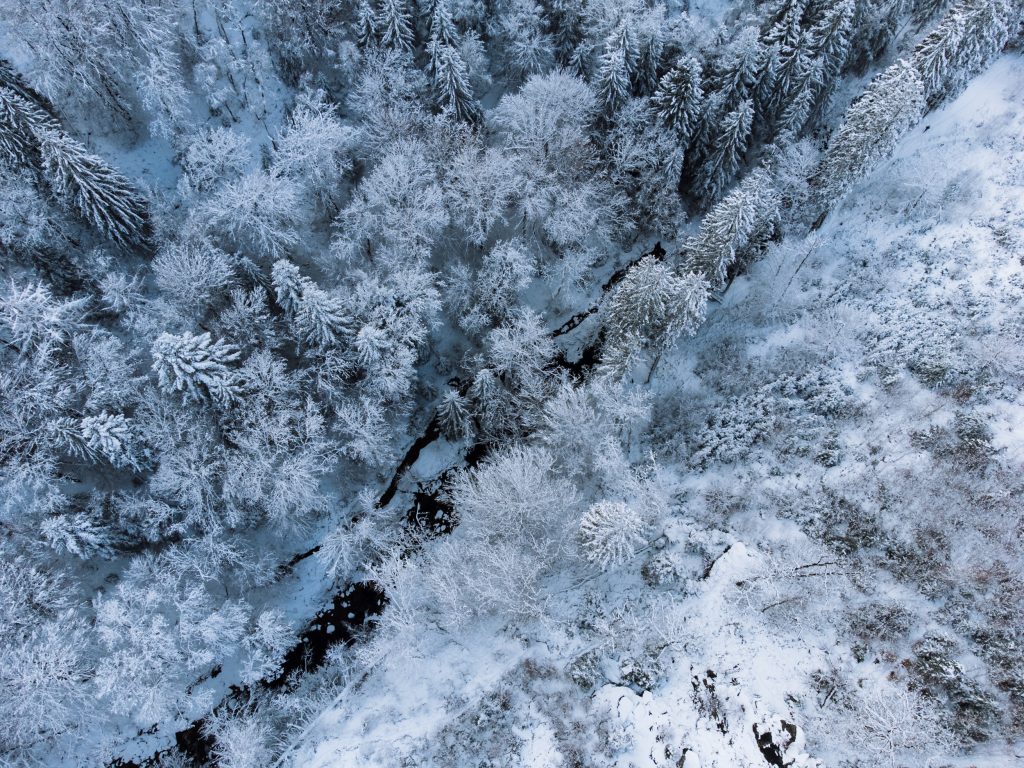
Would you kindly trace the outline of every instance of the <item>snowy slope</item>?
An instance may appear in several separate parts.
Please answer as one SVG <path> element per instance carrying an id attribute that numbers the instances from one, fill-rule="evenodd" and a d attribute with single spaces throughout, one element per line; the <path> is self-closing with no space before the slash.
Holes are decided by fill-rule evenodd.
<path id="1" fill-rule="evenodd" d="M 1015 765 L 1024 749 L 996 737 L 960 757 L 965 718 L 954 716 L 956 689 L 928 677 L 921 641 L 930 632 L 952 638 L 954 663 L 999 708 L 1013 707 L 998 684 L 1001 666 L 979 638 L 978 628 L 995 628 L 998 612 L 978 609 L 966 620 L 963 600 L 999 602 L 980 573 L 1020 566 L 1020 503 L 1013 497 L 1023 458 L 1024 335 L 1024 59 L 1006 55 L 952 103 L 925 117 L 887 162 L 859 185 L 817 233 L 776 247 L 733 284 L 699 336 L 661 364 L 652 382 L 658 430 L 650 437 L 662 469 L 675 477 L 676 501 L 647 548 L 619 570 L 601 576 L 572 566 L 552 590 L 546 619 L 515 626 L 480 621 L 457 633 L 425 627 L 404 654 L 384 645 L 368 653 L 369 670 L 309 727 L 286 758 L 294 766 L 673 766 L 850 765 Z M 991 440 L 973 453 L 961 428 L 964 423 L 987 424 Z M 937 486 L 960 485 L 961 509 L 936 509 Z M 892 631 L 864 630 L 875 615 L 896 616 Z M 735 418 L 708 427 L 705 416 L 724 407 Z M 920 550 L 927 543 L 934 564 L 922 567 Z"/>

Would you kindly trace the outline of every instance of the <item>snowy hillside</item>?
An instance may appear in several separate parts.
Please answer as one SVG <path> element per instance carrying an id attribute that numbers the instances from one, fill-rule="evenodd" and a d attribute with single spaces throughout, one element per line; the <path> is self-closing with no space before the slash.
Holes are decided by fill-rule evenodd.
<path id="1" fill-rule="evenodd" d="M 600 576 L 577 568 L 552 585 L 543 621 L 511 625 L 489 622 L 458 631 L 422 627 L 414 641 L 385 647 L 368 675 L 346 689 L 301 739 L 290 762 L 296 766 L 403 765 L 657 766 L 838 765 L 863 756 L 876 765 L 1015 765 L 1024 755 L 1024 743 L 997 738 L 956 757 L 965 737 L 1008 727 L 1021 717 L 1021 565 L 1024 339 L 1024 59 L 1002 58 L 951 104 L 931 114 L 900 143 L 893 158 L 862 181 L 816 234 L 773 247 L 731 286 L 696 337 L 662 362 L 651 382 L 658 465 L 673 487 L 666 513 L 651 521 L 648 545 L 614 571 Z"/>
<path id="2" fill-rule="evenodd" d="M 1024 760 L 1024 313 L 1024 0 L 0 0 L 0 767 L 642 768 L 1010 766 Z"/>

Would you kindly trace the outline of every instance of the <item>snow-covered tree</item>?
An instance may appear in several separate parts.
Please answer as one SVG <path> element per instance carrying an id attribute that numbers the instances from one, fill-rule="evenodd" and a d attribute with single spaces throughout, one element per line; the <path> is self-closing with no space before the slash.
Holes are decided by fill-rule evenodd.
<path id="1" fill-rule="evenodd" d="M 640 515 L 626 503 L 619 501 L 601 501 L 590 506 L 579 523 L 579 534 L 585 557 L 603 570 L 619 565 L 633 557 L 636 551 L 637 545 L 643 542 L 643 535 L 646 527 Z"/>
<path id="2" fill-rule="evenodd" d="M 928 104 L 933 105 L 947 94 L 955 93 L 970 76 L 981 68 L 1004 47 L 1012 32 L 1015 15 L 1014 3 L 1009 0 L 965 0 L 953 7 L 936 28 L 918 44 L 911 60 L 920 74 Z"/>
<path id="3" fill-rule="evenodd" d="M 710 153 L 701 168 L 700 189 L 707 199 L 713 201 L 719 197 L 727 184 L 735 175 L 749 143 L 754 114 L 753 103 L 750 99 L 740 102 L 736 109 L 724 116 Z"/>
<path id="4" fill-rule="evenodd" d="M 305 193 L 327 209 L 336 208 L 343 178 L 352 168 L 349 152 L 355 140 L 355 131 L 340 120 L 334 105 L 328 104 L 322 91 L 301 93 L 289 117 L 288 127 L 276 141 L 273 159 L 274 170 L 285 175 L 299 185 Z"/>
<path id="5" fill-rule="evenodd" d="M 826 90 L 831 89 L 847 61 L 852 40 L 853 19 L 856 12 L 855 0 L 844 0 L 831 6 L 822 13 L 820 20 L 807 31 L 806 45 L 820 70 L 820 80 Z"/>
<path id="6" fill-rule="evenodd" d="M 213 341 L 208 331 L 198 336 L 186 331 L 178 336 L 163 332 L 155 341 L 152 348 L 153 364 L 161 388 L 168 392 L 181 392 L 187 399 L 200 400 L 210 398 L 222 404 L 228 404 L 237 397 L 241 389 L 241 384 L 233 364 L 237 361 L 239 354 L 233 347 L 222 340 Z"/>
<path id="7" fill-rule="evenodd" d="M 12 343 L 25 355 L 41 349 L 68 343 L 83 317 L 87 299 L 60 300 L 54 297 L 50 289 L 41 283 L 33 283 L 20 287 L 11 282 L 7 295 L 0 298 L 0 321 L 9 333 L 8 341 Z"/>
<path id="8" fill-rule="evenodd" d="M 295 182 L 281 174 L 256 171 L 247 174 L 239 179 L 226 185 L 195 214 L 198 227 L 214 236 L 223 236 L 232 247 L 244 249 L 259 259 L 276 259 L 300 241 L 296 229 L 299 218 L 299 189 Z"/>
<path id="9" fill-rule="evenodd" d="M 597 81 L 597 93 L 607 115 L 612 115 L 630 97 L 630 77 L 625 52 L 619 45 L 615 45 L 616 41 L 610 41 L 611 45 L 607 47 L 600 59 Z"/>
<path id="10" fill-rule="evenodd" d="M 377 13 L 369 0 L 360 0 L 356 10 L 356 18 L 354 24 L 354 33 L 360 47 L 366 48 L 375 44 L 378 38 L 377 21 Z"/>
<path id="11" fill-rule="evenodd" d="M 169 244 L 160 251 L 153 262 L 155 281 L 160 290 L 191 315 L 200 316 L 211 303 L 226 292 L 234 280 L 234 270 L 228 255 L 207 241 L 190 239 L 183 242 Z"/>
<path id="12" fill-rule="evenodd" d="M 447 0 L 437 0 L 433 4 L 433 8 L 430 14 L 428 28 L 431 41 L 435 41 L 443 46 L 458 47 L 458 33 Z"/>
<path id="13" fill-rule="evenodd" d="M 442 397 L 438 404 L 436 413 L 439 425 L 442 431 L 448 438 L 456 440 L 466 436 L 470 428 L 470 420 L 467 401 L 456 389 L 449 389 Z"/>
<path id="14" fill-rule="evenodd" d="M 147 206 L 145 201 L 126 179 L 97 156 L 90 153 L 77 141 L 65 133 L 52 130 L 43 130 L 38 137 L 43 171 L 55 193 L 101 233 L 122 245 L 133 245 L 143 241 L 147 217 Z"/>
<path id="15" fill-rule="evenodd" d="M 694 132 L 701 117 L 701 108 L 704 96 L 701 84 L 701 70 L 699 62 L 694 57 L 685 57 L 679 59 L 673 67 L 662 77 L 657 89 L 651 100 L 656 115 L 664 124 L 676 132 L 681 145 L 685 146 Z"/>
<path id="16" fill-rule="evenodd" d="M 488 359 L 495 371 L 518 385 L 524 395 L 537 387 L 543 377 L 543 370 L 556 353 L 554 343 L 542 323 L 540 317 L 532 310 L 524 308 L 516 312 L 503 324 L 489 333 L 486 338 Z"/>
<path id="17" fill-rule="evenodd" d="M 816 176 L 819 203 L 824 208 L 829 208 L 837 203 L 850 187 L 891 152 L 904 133 L 920 119 L 925 105 L 924 89 L 920 74 L 910 61 L 901 60 L 888 68 L 871 82 L 864 94 L 849 107 L 840 126 L 833 135 Z"/>
<path id="18" fill-rule="evenodd" d="M 198 133 L 189 140 L 181 158 L 183 175 L 177 187 L 182 195 L 207 194 L 225 184 L 238 180 L 250 167 L 254 160 L 250 139 L 241 132 L 222 127 L 214 127 Z"/>
<path id="19" fill-rule="evenodd" d="M 729 267 L 734 263 L 738 252 L 748 245 L 752 236 L 774 222 L 778 213 L 778 203 L 770 177 L 765 171 L 757 171 L 746 177 L 739 187 L 714 206 L 703 219 L 698 234 L 686 242 L 684 249 L 689 267 L 705 276 L 709 282 L 712 290 L 719 290 L 724 284 Z"/>
<path id="20" fill-rule="evenodd" d="M 272 282 L 278 304 L 283 308 L 301 346 L 322 349 L 334 346 L 349 333 L 351 319 L 341 300 L 322 289 L 311 279 L 301 275 L 297 266 L 286 260 L 280 260 L 273 265 Z"/>
<path id="21" fill-rule="evenodd" d="M 474 304 L 466 318 L 483 321 L 500 322 L 518 306 L 518 294 L 528 286 L 537 274 L 536 259 L 521 239 L 499 241 L 483 257 L 473 285 Z"/>
<path id="22" fill-rule="evenodd" d="M 89 722 L 88 712 L 92 698 L 84 683 L 90 673 L 88 661 L 89 640 L 81 621 L 69 612 L 52 621 L 33 628 L 7 624 L 0 636 L 4 644 L 0 652 L 0 714 L 5 725 L 0 734 L 0 749 L 9 757 L 16 757 L 21 749 L 29 750 L 40 743 L 49 744 Z M 0 595 L 0 602 L 8 603 L 9 595 Z M 47 609 L 44 603 L 39 608 Z"/>
<path id="23" fill-rule="evenodd" d="M 473 96 L 466 67 L 457 49 L 434 38 L 430 45 L 434 87 L 438 102 L 442 108 L 450 111 L 457 119 L 471 121 L 476 119 L 479 113 L 479 108 Z"/>
<path id="24" fill-rule="evenodd" d="M 411 50 L 414 42 L 414 36 L 411 17 L 407 8 L 406 0 L 380 0 L 376 22 L 381 45 L 391 48 Z"/>
<path id="25" fill-rule="evenodd" d="M 138 461 L 135 455 L 136 437 L 130 421 L 122 414 L 112 414 L 105 411 L 95 416 L 87 416 L 82 418 L 79 425 L 81 439 L 88 450 L 102 456 L 116 467 L 130 466 L 138 468 Z"/>
<path id="26" fill-rule="evenodd" d="M 681 338 L 694 335 L 705 316 L 709 285 L 702 275 L 692 273 L 680 275 L 654 256 L 647 256 L 630 268 L 611 296 L 605 319 L 606 343 L 612 350 L 625 349 L 632 352 L 642 348 L 652 349 L 657 357 Z"/>

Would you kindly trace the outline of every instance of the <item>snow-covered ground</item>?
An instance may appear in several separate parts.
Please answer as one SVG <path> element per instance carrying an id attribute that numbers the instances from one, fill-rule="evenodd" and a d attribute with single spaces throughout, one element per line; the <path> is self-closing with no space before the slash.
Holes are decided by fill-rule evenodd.
<path id="1" fill-rule="evenodd" d="M 285 761 L 293 766 L 681 766 L 688 768 L 776 765 L 1018 765 L 1024 746 L 997 738 L 965 754 L 950 745 L 970 729 L 1021 716 L 1019 653 L 1000 654 L 993 638 L 1020 638 L 1021 470 L 1024 452 L 1024 58 L 1004 55 L 955 101 L 926 116 L 885 163 L 856 187 L 816 233 L 775 246 L 731 286 L 698 336 L 661 362 L 651 382 L 655 417 L 649 444 L 675 492 L 669 514 L 652 527 L 651 543 L 621 568 L 602 574 L 571 564 L 549 584 L 545 617 L 529 622 L 476 621 L 457 631 L 424 625 L 409 648 L 380 645 L 363 660 L 368 667 L 296 740 Z"/>

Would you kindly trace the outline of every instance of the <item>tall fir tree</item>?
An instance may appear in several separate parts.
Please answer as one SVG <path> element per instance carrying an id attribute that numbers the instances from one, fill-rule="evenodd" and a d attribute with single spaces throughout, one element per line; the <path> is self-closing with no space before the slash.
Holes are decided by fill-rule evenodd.
<path id="1" fill-rule="evenodd" d="M 450 111 L 457 119 L 465 121 L 475 121 L 479 116 L 479 108 L 473 96 L 467 69 L 457 49 L 450 45 L 439 43 L 436 39 L 432 41 L 433 83 L 438 102 L 442 108 Z"/>
<path id="2" fill-rule="evenodd" d="M 598 75 L 597 92 L 603 106 L 605 114 L 609 116 L 614 114 L 630 97 L 630 80 L 624 52 L 621 47 L 609 47 L 601 56 Z"/>
<path id="3" fill-rule="evenodd" d="M 407 9 L 406 0 L 381 0 L 377 16 L 377 26 L 381 45 L 385 47 L 400 50 L 412 50 L 414 42 L 414 35 L 411 17 Z"/>
<path id="4" fill-rule="evenodd" d="M 147 213 L 146 203 L 126 179 L 97 156 L 90 153 L 77 141 L 65 133 L 46 129 L 39 137 L 43 172 L 57 196 L 65 200 L 79 215 L 103 234 L 119 244 L 129 246 L 143 242 Z"/>
<path id="5" fill-rule="evenodd" d="M 197 400 L 211 399 L 225 405 L 234 401 L 240 393 L 241 383 L 234 365 L 240 355 L 237 349 L 221 340 L 213 341 L 209 332 L 197 335 L 187 332 L 177 335 L 162 333 L 152 345 L 153 369 L 157 374 L 160 387 L 167 392 L 181 392 L 186 399 Z"/>
<path id="6" fill-rule="evenodd" d="M 356 19 L 354 23 L 354 31 L 357 43 L 360 47 L 365 48 L 372 46 L 377 42 L 378 38 L 377 20 L 378 16 L 369 0 L 360 0 L 356 13 Z"/>
<path id="7" fill-rule="evenodd" d="M 754 113 L 752 101 L 748 99 L 743 101 L 722 120 L 721 127 L 712 149 L 701 170 L 699 187 L 707 201 L 713 201 L 719 197 L 727 184 L 735 175 L 749 143 Z"/>
<path id="8" fill-rule="evenodd" d="M 841 126 L 833 135 L 815 178 L 819 200 L 823 209 L 827 210 L 839 200 L 853 184 L 872 169 L 878 162 L 889 154 L 906 131 L 920 119 L 925 107 L 924 88 L 920 74 L 909 61 L 901 60 L 888 68 L 873 80 L 863 95 L 848 108 Z"/>
<path id="9" fill-rule="evenodd" d="M 701 109 L 704 97 L 701 81 L 701 70 L 699 62 L 694 57 L 685 57 L 679 59 L 673 68 L 662 77 L 657 90 L 650 100 L 659 119 L 677 134 L 680 144 L 685 147 L 694 133 L 701 118 Z"/>
<path id="10" fill-rule="evenodd" d="M 1013 0 L 964 0 L 952 8 L 936 28 L 922 40 L 915 50 L 912 61 L 921 75 L 928 104 L 932 106 L 946 96 L 959 90 L 968 78 L 988 63 L 1006 44 L 1015 26 L 1020 27 L 1021 10 L 1020 3 Z"/>
<path id="11" fill-rule="evenodd" d="M 767 172 L 759 170 L 748 175 L 737 188 L 709 210 L 702 221 L 697 235 L 687 240 L 684 250 L 688 268 L 705 276 L 713 290 L 720 290 L 724 285 L 728 271 L 735 261 L 739 252 L 748 245 L 751 239 L 757 232 L 765 230 L 776 221 L 778 214 L 778 196 Z"/>
<path id="12" fill-rule="evenodd" d="M 432 11 L 429 21 L 429 33 L 431 40 L 435 40 L 442 45 L 454 47 L 458 47 L 458 33 L 447 0 L 437 0 Z"/>
<path id="13" fill-rule="evenodd" d="M 606 363 L 615 361 L 614 366 L 621 371 L 624 363 L 631 360 L 635 354 L 645 349 L 653 351 L 656 362 L 661 353 L 670 348 L 681 338 L 694 335 L 705 316 L 709 285 L 703 276 L 694 273 L 678 274 L 668 265 L 650 254 L 630 268 L 611 296 L 605 324 L 608 353 Z"/>

